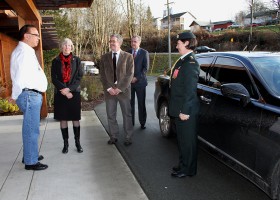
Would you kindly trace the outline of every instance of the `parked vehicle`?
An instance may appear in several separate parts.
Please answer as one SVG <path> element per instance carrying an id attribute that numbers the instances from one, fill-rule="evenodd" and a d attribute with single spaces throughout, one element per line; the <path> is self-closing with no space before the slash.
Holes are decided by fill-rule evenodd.
<path id="1" fill-rule="evenodd" d="M 233 23 L 233 24 L 228 27 L 228 28 L 232 29 L 236 28 L 240 28 L 243 27 L 243 26 L 239 24 Z"/>
<path id="2" fill-rule="evenodd" d="M 94 62 L 90 61 L 81 61 L 81 64 L 83 68 L 85 74 L 92 75 L 98 75 L 99 73 L 99 69 L 96 67 Z"/>
<path id="3" fill-rule="evenodd" d="M 279 19 L 270 19 L 272 20 L 267 20 L 265 23 L 265 25 L 274 25 L 279 24 Z"/>
<path id="4" fill-rule="evenodd" d="M 280 53 L 258 52 L 211 52 L 213 53 L 197 54 L 196 57 L 201 67 L 197 89 L 197 94 L 200 100 L 199 126 L 198 139 L 201 147 L 255 184 L 273 199 L 280 200 Z M 173 123 L 168 114 L 169 90 L 169 76 L 160 75 L 155 83 L 154 102 L 154 106 L 159 122 L 160 129 L 163 136 L 168 137 L 171 133 L 175 131 Z"/>
<path id="5" fill-rule="evenodd" d="M 197 53 L 214 52 L 216 51 L 216 49 L 208 47 L 209 46 L 199 46 L 195 48 L 194 52 Z"/>

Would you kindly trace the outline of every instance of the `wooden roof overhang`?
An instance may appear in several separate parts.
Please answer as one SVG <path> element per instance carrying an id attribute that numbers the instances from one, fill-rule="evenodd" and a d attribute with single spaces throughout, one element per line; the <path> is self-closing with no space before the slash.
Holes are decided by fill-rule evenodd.
<path id="1" fill-rule="evenodd" d="M 54 22 L 52 17 L 46 16 L 40 17 L 39 10 L 56 10 L 60 8 L 75 8 L 90 7 L 94 0 L 15 0 L 0 0 L 0 32 L 4 33 L 9 36 L 18 39 L 19 24 L 18 23 L 18 16 L 26 20 L 39 20 L 41 26 L 42 42 L 42 46 L 44 50 L 49 50 L 58 47 L 58 39 L 56 30 Z"/>

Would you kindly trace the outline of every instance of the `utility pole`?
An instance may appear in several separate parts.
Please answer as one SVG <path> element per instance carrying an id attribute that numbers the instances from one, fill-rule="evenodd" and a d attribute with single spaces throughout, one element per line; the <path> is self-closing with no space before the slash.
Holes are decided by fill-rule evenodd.
<path id="1" fill-rule="evenodd" d="M 254 0 L 251 0 L 250 9 L 251 7 L 251 13 L 250 26 L 251 24 L 250 29 L 249 42 L 249 46 L 252 40 L 252 33 L 253 19 L 253 14 Z"/>
<path id="2" fill-rule="evenodd" d="M 170 31 L 171 27 L 170 29 L 170 10 L 169 5 L 174 3 L 175 2 L 170 2 L 169 4 L 169 0 L 167 0 L 167 4 L 164 5 L 167 5 L 168 19 L 168 45 L 169 61 L 169 66 L 167 67 L 171 68 L 171 44 Z"/>

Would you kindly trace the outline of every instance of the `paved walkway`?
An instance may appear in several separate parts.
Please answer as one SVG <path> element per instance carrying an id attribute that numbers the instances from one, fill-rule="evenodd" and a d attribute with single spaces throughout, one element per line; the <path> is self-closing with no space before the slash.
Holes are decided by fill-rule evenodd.
<path id="1" fill-rule="evenodd" d="M 21 163 L 22 155 L 22 145 L 21 134 L 22 116 L 10 116 L 0 117 L 0 200 L 114 200 L 146 200 L 148 199 L 127 165 L 114 145 L 107 145 L 108 135 L 98 119 L 94 111 L 82 111 L 81 128 L 81 144 L 84 150 L 81 154 L 77 153 L 74 143 L 74 137 L 71 123 L 69 123 L 69 150 L 68 154 L 61 154 L 63 142 L 59 127 L 59 122 L 53 120 L 53 115 L 51 114 L 45 119 L 41 121 L 40 150 L 40 154 L 46 158 L 41 163 L 50 165 L 48 169 L 41 171 L 24 170 L 24 164 Z"/>

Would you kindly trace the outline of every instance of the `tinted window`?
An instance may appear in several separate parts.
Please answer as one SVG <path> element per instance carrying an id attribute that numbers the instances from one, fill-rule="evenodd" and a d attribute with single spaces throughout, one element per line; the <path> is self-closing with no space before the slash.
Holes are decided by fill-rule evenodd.
<path id="1" fill-rule="evenodd" d="M 200 57 L 198 58 L 197 59 L 198 63 L 200 64 L 200 68 L 199 83 L 204 84 L 208 83 L 206 82 L 209 69 L 210 69 L 212 62 L 213 64 L 214 57 Z"/>
<path id="2" fill-rule="evenodd" d="M 260 57 L 250 58 L 251 61 L 254 65 L 259 74 L 263 79 L 268 86 L 268 88 L 272 90 L 276 95 L 280 96 L 280 57 L 278 56 L 276 57 L 270 56 L 268 57 Z"/>
<path id="3" fill-rule="evenodd" d="M 242 63 L 235 59 L 230 58 L 218 57 L 215 63 L 209 72 L 210 76 L 211 76 L 209 80 L 209 85 L 216 88 L 220 88 L 221 84 L 230 83 L 239 83 L 243 85 L 248 91 L 251 97 L 255 98 L 259 98 L 258 97 L 257 93 L 248 74 L 246 69 L 242 64 Z"/>

